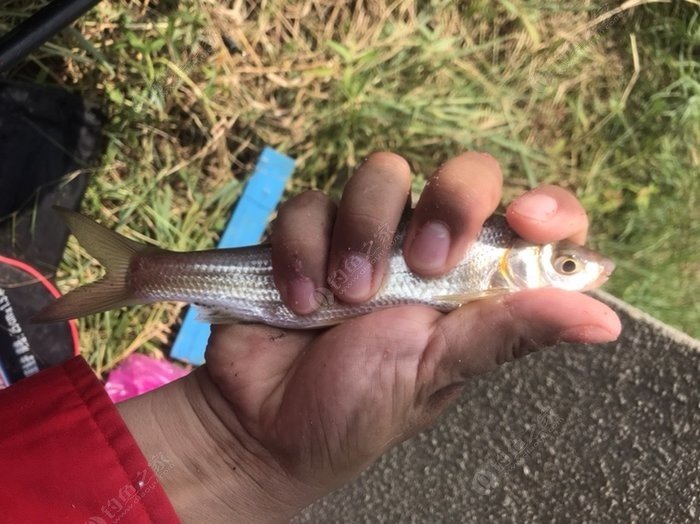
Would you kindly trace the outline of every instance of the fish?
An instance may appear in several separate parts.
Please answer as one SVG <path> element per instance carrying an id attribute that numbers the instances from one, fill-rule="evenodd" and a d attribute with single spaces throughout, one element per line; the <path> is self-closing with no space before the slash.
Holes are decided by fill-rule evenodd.
<path id="1" fill-rule="evenodd" d="M 50 304 L 36 315 L 34 322 L 56 322 L 85 316 L 117 308 L 167 301 L 191 303 L 198 308 L 200 320 L 212 323 L 252 322 L 293 329 L 312 329 L 334 325 L 352 318 L 384 309 L 405 305 L 424 305 L 443 312 L 448 312 L 472 301 L 535 288 L 557 288 L 573 291 L 586 291 L 599 287 L 611 276 L 615 266 L 611 260 L 592 250 L 567 241 L 538 245 L 522 239 L 510 228 L 503 215 L 494 215 L 487 219 L 474 242 L 457 265 L 442 276 L 427 278 L 417 275 L 407 266 L 402 253 L 404 226 L 392 237 L 388 229 L 378 230 L 364 248 L 371 263 L 383 255 L 376 246 L 387 245 L 388 267 L 383 283 L 375 296 L 363 303 L 350 304 L 335 298 L 339 291 L 354 280 L 363 267 L 341 267 L 329 281 L 329 286 L 316 289 L 312 297 L 316 311 L 303 315 L 295 314 L 283 301 L 274 283 L 270 244 L 264 244 L 238 248 L 183 252 L 170 251 L 131 240 L 79 213 L 63 208 L 56 208 L 80 243 L 107 271 L 102 279 L 73 290 Z"/>

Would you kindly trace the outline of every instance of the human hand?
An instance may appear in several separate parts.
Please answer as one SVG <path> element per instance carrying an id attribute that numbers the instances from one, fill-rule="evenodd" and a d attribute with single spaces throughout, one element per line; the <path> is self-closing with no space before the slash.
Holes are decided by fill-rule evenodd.
<path id="1" fill-rule="evenodd" d="M 227 510 L 245 519 L 264 520 L 287 517 L 360 473 L 386 450 L 431 424 L 459 392 L 468 379 L 542 347 L 562 342 L 600 343 L 616 339 L 621 323 L 610 308 L 584 294 L 544 288 L 473 302 L 446 315 L 423 306 L 405 306 L 373 313 L 325 330 L 295 331 L 250 324 L 213 326 L 204 367 L 197 371 L 197 393 L 207 402 L 197 404 L 198 415 L 221 456 L 219 467 L 206 475 L 218 480 L 217 488 L 230 492 Z M 326 287 L 345 256 L 360 256 L 367 241 L 391 242 L 375 234 L 378 228 L 394 232 L 409 198 L 410 174 L 407 162 L 395 154 L 373 154 L 350 180 L 337 207 L 321 192 L 306 192 L 282 205 L 271 236 L 276 285 L 288 306 L 302 315 L 317 307 L 313 290 Z M 458 263 L 500 201 L 502 178 L 498 163 L 488 155 L 470 152 L 448 161 L 431 177 L 410 219 L 403 248 L 408 266 L 423 276 L 440 275 Z M 547 186 L 530 191 L 509 205 L 506 215 L 509 223 L 523 238 L 540 243 L 569 239 L 582 244 L 588 227 L 586 213 L 574 196 L 559 187 Z M 338 298 L 350 302 L 365 301 L 379 289 L 387 267 L 388 245 L 378 246 L 376 259 L 356 259 L 354 263 L 367 264 L 350 286 L 334 289 Z M 240 502 L 241 493 L 248 493 L 251 503 Z M 227 473 L 238 481 L 226 481 Z"/>
<path id="2" fill-rule="evenodd" d="M 325 331 L 297 332 L 257 325 L 214 326 L 206 358 L 208 373 L 225 403 L 220 417 L 238 438 L 261 450 L 297 485 L 309 485 L 315 497 L 351 479 L 390 447 L 425 427 L 458 395 L 465 381 L 538 348 L 564 341 L 598 343 L 616 339 L 620 330 L 619 320 L 609 307 L 583 294 L 548 289 L 529 291 L 468 304 L 447 315 L 420 306 L 402 307 L 366 315 Z M 410 172 L 407 163 L 395 154 L 383 153 L 372 155 L 349 181 L 338 207 L 321 192 L 307 192 L 288 201 L 281 208 L 271 236 L 276 284 L 289 307 L 304 314 L 315 307 L 314 290 L 325 286 L 345 256 L 359 256 L 367 242 L 380 240 L 374 235 L 379 227 L 394 232 L 409 198 Z M 502 179 L 499 166 L 491 156 L 469 152 L 446 163 L 433 176 L 421 196 L 409 224 L 403 249 L 408 265 L 423 276 L 443 274 L 459 261 L 500 201 Z M 506 216 L 511 226 L 525 239 L 542 243 L 568 239 L 583 244 L 588 224 L 585 211 L 571 193 L 549 185 L 527 193 L 508 206 Z M 388 244 L 377 248 L 378 259 L 360 261 L 368 266 L 350 286 L 334 290 L 340 299 L 357 303 L 369 298 L 379 289 L 387 266 Z"/>

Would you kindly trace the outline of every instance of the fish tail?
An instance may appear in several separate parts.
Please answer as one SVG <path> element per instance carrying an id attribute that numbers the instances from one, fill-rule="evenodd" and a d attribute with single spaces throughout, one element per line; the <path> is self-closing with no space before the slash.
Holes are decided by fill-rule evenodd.
<path id="1" fill-rule="evenodd" d="M 106 273 L 104 277 L 96 282 L 88 284 L 72 291 L 54 301 L 32 318 L 33 322 L 38 323 L 63 321 L 129 305 L 144 304 L 146 300 L 134 297 L 128 285 L 129 268 L 135 256 L 146 251 L 154 251 L 156 248 L 130 240 L 85 216 L 71 210 L 55 207 L 83 247 L 105 267 Z"/>

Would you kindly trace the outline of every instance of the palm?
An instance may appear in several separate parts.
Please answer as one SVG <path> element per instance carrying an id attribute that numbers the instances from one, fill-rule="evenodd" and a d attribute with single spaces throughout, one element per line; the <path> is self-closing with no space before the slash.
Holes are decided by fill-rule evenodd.
<path id="1" fill-rule="evenodd" d="M 244 430 L 300 478 L 321 478 L 326 474 L 336 482 L 353 475 L 374 459 L 392 443 L 403 438 L 427 421 L 424 409 L 416 405 L 419 385 L 419 364 L 430 339 L 434 323 L 442 314 L 423 307 L 405 307 L 367 315 L 325 331 L 287 331 L 259 325 L 220 326 L 214 328 L 207 356 L 210 372 Z"/>
<path id="2" fill-rule="evenodd" d="M 543 288 L 470 303 L 447 315 L 422 306 L 407 306 L 369 314 L 324 331 L 290 331 L 259 325 L 214 326 L 206 357 L 209 374 L 227 402 L 236 427 L 246 434 L 236 436 L 255 440 L 278 463 L 300 480 L 336 486 L 355 476 L 384 451 L 430 423 L 459 392 L 465 379 L 491 370 L 501 364 L 555 341 L 581 342 L 606 340 L 610 331 L 591 328 L 592 319 L 614 325 L 619 322 L 607 306 L 583 294 Z"/>

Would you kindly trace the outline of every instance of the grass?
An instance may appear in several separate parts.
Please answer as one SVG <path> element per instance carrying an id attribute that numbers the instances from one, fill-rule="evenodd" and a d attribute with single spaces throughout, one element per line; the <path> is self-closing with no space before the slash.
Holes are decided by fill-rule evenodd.
<path id="1" fill-rule="evenodd" d="M 152 3 L 145 0 L 128 4 L 105 2 L 15 70 L 12 78 L 61 85 L 98 104 L 108 116 L 106 153 L 92 180 L 82 208 L 126 234 L 180 250 L 212 246 L 255 158 L 265 143 L 296 157 L 298 167 L 289 194 L 317 187 L 337 195 L 358 162 L 372 150 L 392 149 L 408 157 L 416 174 L 416 191 L 439 162 L 464 149 L 487 150 L 501 161 L 506 178 L 505 200 L 541 183 L 556 183 L 576 191 L 592 217 L 591 244 L 614 258 L 619 267 L 607 290 L 695 336 L 700 336 L 700 263 L 700 150 L 700 3 L 693 1 L 656 2 L 631 0 L 623 3 L 517 1 L 475 2 L 380 0 L 344 4 L 323 0 L 253 2 L 208 0 Z M 107 370 L 133 350 L 157 353 L 167 346 L 179 319 L 180 306 L 162 305 L 103 314 L 81 320 L 83 353 L 98 371 Z M 58 276 L 63 290 L 94 279 L 100 271 L 72 240 Z M 30 13 L 28 2 L 9 2 L 0 7 L 0 31 Z"/>

